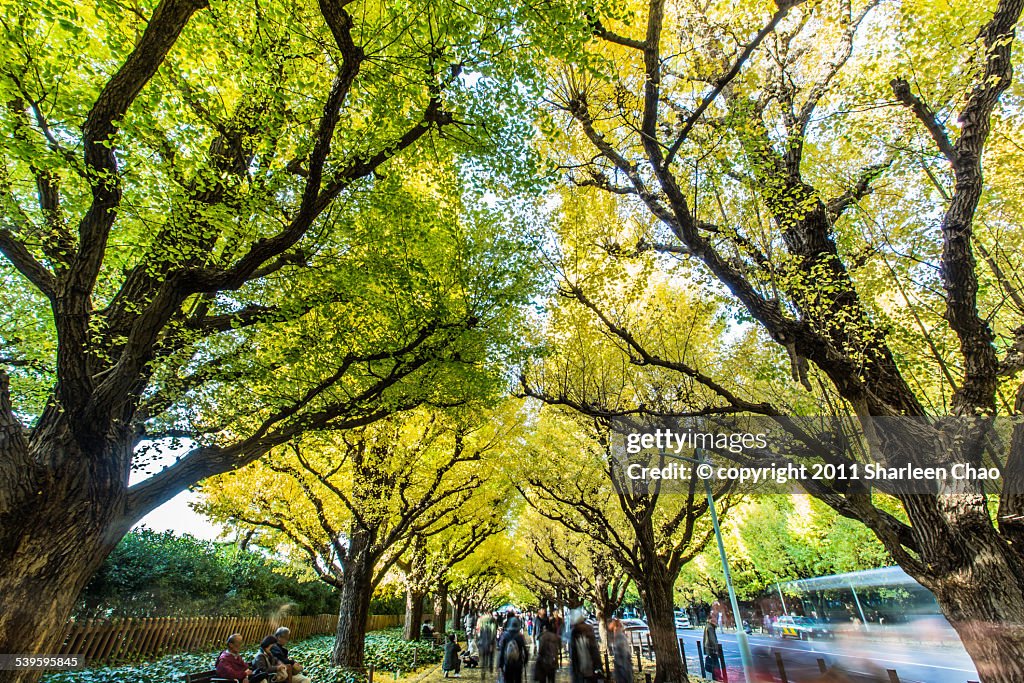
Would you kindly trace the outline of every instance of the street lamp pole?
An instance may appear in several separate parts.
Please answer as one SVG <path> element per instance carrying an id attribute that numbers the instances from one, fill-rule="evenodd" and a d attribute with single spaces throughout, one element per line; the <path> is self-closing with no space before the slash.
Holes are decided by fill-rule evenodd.
<path id="1" fill-rule="evenodd" d="M 746 632 L 743 626 L 743 621 L 737 598 L 732 581 L 730 569 L 714 502 L 710 478 L 704 478 L 705 490 L 714 531 L 720 555 L 723 572 L 736 626 L 736 634 L 744 676 L 746 683 L 752 683 L 752 658 Z M 703 454 L 702 450 L 698 448 L 694 451 L 699 463 L 706 463 L 710 461 Z"/>

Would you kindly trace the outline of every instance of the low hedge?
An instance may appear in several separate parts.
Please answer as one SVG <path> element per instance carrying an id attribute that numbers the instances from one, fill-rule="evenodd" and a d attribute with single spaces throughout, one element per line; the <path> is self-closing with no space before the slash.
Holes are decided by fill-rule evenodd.
<path id="1" fill-rule="evenodd" d="M 42 678 L 43 683 L 123 683 L 128 680 L 137 683 L 180 683 L 186 673 L 212 669 L 219 651 L 170 655 L 154 661 L 128 665 L 110 666 L 48 674 Z M 365 640 L 365 665 L 381 672 L 407 672 L 419 666 L 440 662 L 443 655 L 443 649 L 427 642 L 409 642 L 402 640 L 401 629 L 388 629 L 368 633 Z M 317 636 L 295 643 L 289 650 L 290 654 L 304 665 L 307 674 L 317 683 L 360 683 L 366 678 L 362 672 L 341 670 L 330 665 L 330 658 L 335 642 L 333 636 Z M 249 658 L 254 652 L 247 649 L 242 655 Z"/>

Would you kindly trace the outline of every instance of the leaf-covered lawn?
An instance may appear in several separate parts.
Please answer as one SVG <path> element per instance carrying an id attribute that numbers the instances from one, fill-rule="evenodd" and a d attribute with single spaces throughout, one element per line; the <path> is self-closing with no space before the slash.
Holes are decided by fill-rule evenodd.
<path id="1" fill-rule="evenodd" d="M 218 651 L 170 655 L 155 661 L 128 665 L 102 667 L 49 674 L 42 679 L 45 683 L 157 683 L 182 682 L 185 673 L 212 670 Z M 397 670 L 401 673 L 422 665 L 439 662 L 443 654 L 442 649 L 426 642 L 405 642 L 398 628 L 372 632 L 366 636 L 365 663 L 379 671 L 391 673 Z M 314 683 L 354 683 L 363 677 L 354 672 L 340 670 L 330 666 L 330 657 L 334 644 L 334 636 L 317 636 L 294 644 L 290 651 L 297 661 L 302 662 Z M 243 650 L 244 657 L 250 658 L 254 652 L 254 645 Z"/>

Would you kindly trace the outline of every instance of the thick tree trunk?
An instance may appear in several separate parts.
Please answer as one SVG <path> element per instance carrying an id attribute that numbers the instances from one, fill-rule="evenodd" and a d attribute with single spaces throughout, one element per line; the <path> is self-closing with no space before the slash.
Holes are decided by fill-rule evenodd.
<path id="1" fill-rule="evenodd" d="M 406 602 L 405 617 L 403 635 L 404 639 L 408 641 L 419 640 L 420 636 L 420 631 L 423 620 L 423 604 L 425 595 L 422 591 L 416 590 L 407 586 L 406 593 Z"/>
<path id="2" fill-rule="evenodd" d="M 604 571 L 598 572 L 595 576 L 594 585 L 596 590 L 594 596 L 596 617 L 598 621 L 602 648 L 607 649 L 608 645 L 608 625 L 613 617 L 616 610 L 620 607 L 622 594 L 620 581 L 608 582 L 606 572 L 608 563 L 604 563 Z"/>
<path id="3" fill-rule="evenodd" d="M 113 546 L 96 537 L 97 530 L 88 519 L 57 513 L 37 516 L 37 520 L 48 519 L 48 524 L 42 525 L 37 521 L 28 522 L 19 535 L 21 540 L 13 545 L 19 551 L 0 566 L 0 593 L 3 597 L 3 607 L 0 611 L 0 653 L 40 655 L 59 653 L 67 624 L 81 592 Z M 40 679 L 41 671 L 8 671 L 0 673 L 0 679 L 6 683 L 31 683 Z"/>
<path id="4" fill-rule="evenodd" d="M 83 589 L 129 526 L 118 514 L 124 509 L 125 489 L 123 476 L 109 466 L 117 454 L 108 458 L 84 456 L 60 425 L 51 426 L 52 439 L 30 448 L 7 403 L 5 376 L 0 376 L 0 597 L 0 653 L 39 655 L 59 653 L 68 621 Z M 42 672 L 12 671 L 0 673 L 0 681 L 19 683 L 38 681 Z M 80 463 L 74 470 L 65 463 Z"/>
<path id="5" fill-rule="evenodd" d="M 448 582 L 442 579 L 437 584 L 433 598 L 433 605 L 434 623 L 435 629 L 445 631 L 446 627 L 448 608 L 448 597 L 449 587 Z"/>
<path id="6" fill-rule="evenodd" d="M 596 616 L 598 623 L 600 639 L 600 644 L 602 649 L 607 650 L 609 642 L 608 635 L 608 625 L 610 618 L 608 614 L 606 614 L 604 610 L 599 607 L 596 610 Z"/>
<path id="7" fill-rule="evenodd" d="M 647 615 L 651 641 L 656 657 L 656 670 L 654 683 L 678 683 L 686 681 L 683 672 L 683 664 L 679 653 L 675 628 L 674 613 L 674 577 L 666 577 L 664 571 L 653 570 L 656 576 L 647 576 L 644 582 L 637 582 Z"/>
<path id="8" fill-rule="evenodd" d="M 365 637 L 372 591 L 372 583 L 374 567 L 374 559 L 368 550 L 369 540 L 365 532 L 356 532 L 352 537 L 343 578 L 336 640 L 331 660 L 333 665 L 348 668 L 362 669 L 364 663 Z"/>
<path id="9" fill-rule="evenodd" d="M 969 561 L 966 565 L 949 571 L 939 578 L 928 581 L 945 615 L 956 630 L 973 661 L 983 683 L 1018 683 L 1024 680 L 1024 572 L 1017 557 L 1008 552 L 998 539 L 992 538 L 993 543 L 984 546 L 972 543 L 968 553 Z"/>
<path id="10" fill-rule="evenodd" d="M 598 624 L 601 648 L 607 650 L 609 642 L 608 635 L 608 624 L 615 609 L 610 607 L 604 600 L 599 600 L 594 603 L 595 614 Z"/>
<path id="11" fill-rule="evenodd" d="M 467 606 L 468 600 L 462 597 L 456 597 L 453 601 L 453 623 L 456 631 L 458 629 L 463 618 L 464 612 Z"/>

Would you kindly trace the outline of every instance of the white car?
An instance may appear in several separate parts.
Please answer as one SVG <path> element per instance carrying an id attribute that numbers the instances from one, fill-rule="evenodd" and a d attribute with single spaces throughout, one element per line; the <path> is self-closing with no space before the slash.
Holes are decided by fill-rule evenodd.
<path id="1" fill-rule="evenodd" d="M 674 616 L 675 624 L 675 628 L 678 630 L 685 629 L 689 629 L 691 625 L 690 621 L 687 615 L 684 611 L 676 611 Z"/>

